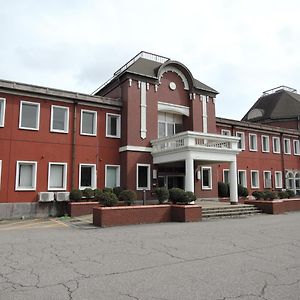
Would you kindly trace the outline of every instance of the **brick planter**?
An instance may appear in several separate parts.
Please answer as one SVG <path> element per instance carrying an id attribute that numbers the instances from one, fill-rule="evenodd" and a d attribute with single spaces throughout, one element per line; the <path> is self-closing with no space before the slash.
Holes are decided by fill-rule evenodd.
<path id="1" fill-rule="evenodd" d="M 140 224 L 178 221 L 180 222 L 199 221 L 201 220 L 202 210 L 200 206 L 194 205 L 147 205 L 143 206 L 134 206 L 112 207 L 93 207 L 93 225 L 104 227 L 126 225 Z"/>
<path id="2" fill-rule="evenodd" d="M 69 216 L 72 217 L 76 217 L 84 215 L 92 214 L 93 213 L 93 209 L 94 207 L 99 205 L 99 203 L 97 202 L 69 202 L 68 204 L 67 211 Z"/>

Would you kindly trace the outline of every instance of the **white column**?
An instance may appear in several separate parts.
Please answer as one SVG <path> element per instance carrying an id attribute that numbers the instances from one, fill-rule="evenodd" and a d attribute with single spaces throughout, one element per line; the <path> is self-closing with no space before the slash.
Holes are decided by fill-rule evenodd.
<path id="1" fill-rule="evenodd" d="M 238 192 L 237 175 L 237 169 L 236 158 L 234 161 L 230 162 L 229 177 L 230 175 L 230 200 L 231 204 L 237 204 L 238 202 Z"/>
<path id="2" fill-rule="evenodd" d="M 185 191 L 189 191 L 194 192 L 194 162 L 193 158 L 189 157 L 185 160 Z"/>

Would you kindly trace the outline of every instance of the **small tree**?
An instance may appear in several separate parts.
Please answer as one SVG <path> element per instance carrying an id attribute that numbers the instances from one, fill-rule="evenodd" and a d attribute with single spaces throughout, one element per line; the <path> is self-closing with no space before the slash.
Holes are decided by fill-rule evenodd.
<path id="1" fill-rule="evenodd" d="M 120 201 L 124 201 L 127 205 L 132 205 L 137 198 L 137 196 L 135 192 L 131 190 L 125 190 L 120 193 L 119 198 Z"/>
<path id="2" fill-rule="evenodd" d="M 167 189 L 163 187 L 159 188 L 157 188 L 155 189 L 155 193 L 160 204 L 161 204 L 168 200 L 169 198 L 169 193 L 168 189 Z"/>

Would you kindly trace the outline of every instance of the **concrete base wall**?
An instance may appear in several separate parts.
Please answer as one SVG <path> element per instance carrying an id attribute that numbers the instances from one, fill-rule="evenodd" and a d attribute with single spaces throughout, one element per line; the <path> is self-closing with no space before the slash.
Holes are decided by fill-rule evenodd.
<path id="1" fill-rule="evenodd" d="M 67 213 L 67 202 L 49 202 L 45 203 L 33 202 L 31 203 L 0 203 L 0 220 L 7 219 L 31 218 L 39 218 L 52 217 L 61 216 Z"/>

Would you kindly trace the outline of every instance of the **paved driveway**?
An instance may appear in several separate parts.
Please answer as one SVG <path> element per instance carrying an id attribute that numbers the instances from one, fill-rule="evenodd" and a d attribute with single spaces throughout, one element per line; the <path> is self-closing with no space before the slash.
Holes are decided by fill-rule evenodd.
<path id="1" fill-rule="evenodd" d="M 300 299 L 300 212 L 276 216 L 262 215 L 238 219 L 218 220 L 196 223 L 169 223 L 149 225 L 118 227 L 102 229 L 89 226 L 78 226 L 79 222 L 62 222 L 58 219 L 37 221 L 33 223 L 48 222 L 42 226 L 30 226 L 30 221 L 0 223 L 0 299 L 6 300 L 31 299 L 122 299 L 126 300 L 135 299 L 170 299 L 268 299 L 273 300 Z"/>

